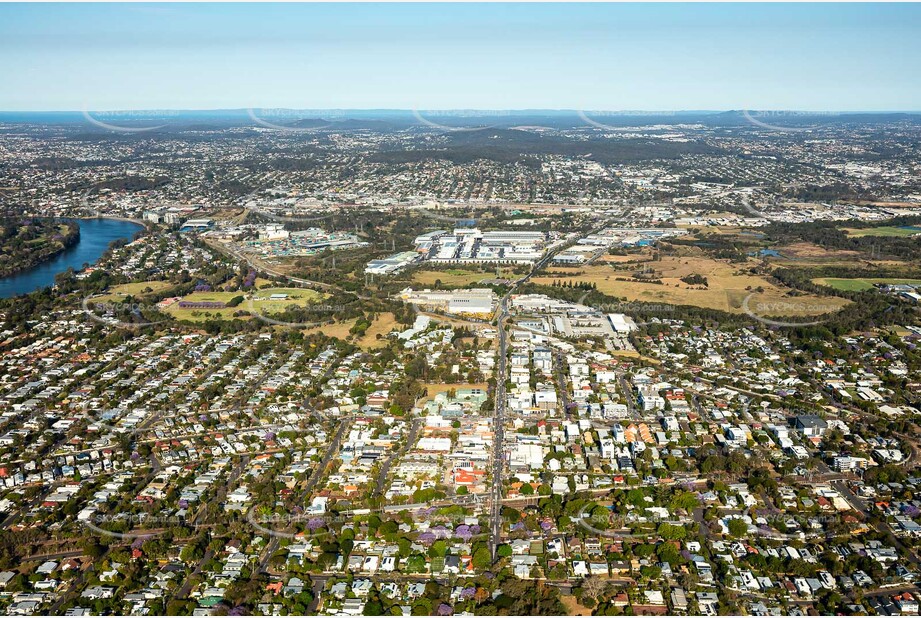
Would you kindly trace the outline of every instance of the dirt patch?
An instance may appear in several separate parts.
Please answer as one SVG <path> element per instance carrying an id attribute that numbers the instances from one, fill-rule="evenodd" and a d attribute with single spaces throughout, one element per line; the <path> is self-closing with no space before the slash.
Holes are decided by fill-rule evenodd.
<path id="1" fill-rule="evenodd" d="M 485 383 L 470 384 L 464 383 L 440 384 L 430 383 L 423 384 L 427 391 L 427 396 L 417 403 L 418 408 L 424 406 L 426 402 L 433 399 L 437 394 L 451 390 L 466 389 L 471 389 L 476 388 L 484 390 L 488 390 L 488 385 Z"/>
<path id="2" fill-rule="evenodd" d="M 580 604 L 574 595 L 561 595 L 560 599 L 566 609 L 566 614 L 570 616 L 592 616 L 592 610 Z"/>

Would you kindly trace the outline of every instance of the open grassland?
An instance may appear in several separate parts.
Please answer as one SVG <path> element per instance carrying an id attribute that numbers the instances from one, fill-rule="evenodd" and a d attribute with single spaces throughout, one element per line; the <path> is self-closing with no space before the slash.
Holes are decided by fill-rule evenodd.
<path id="1" fill-rule="evenodd" d="M 921 227 L 913 226 L 898 227 L 892 226 L 882 226 L 870 228 L 842 228 L 843 231 L 852 236 L 858 237 L 871 236 L 888 236 L 907 237 L 917 235 L 921 235 Z"/>
<path id="2" fill-rule="evenodd" d="M 609 263 L 613 264 L 636 263 L 647 260 L 649 255 L 638 255 L 634 254 L 628 255 L 615 255 L 605 254 L 597 259 L 597 263 Z"/>
<path id="3" fill-rule="evenodd" d="M 647 262 L 641 266 L 594 265 L 576 269 L 576 275 L 554 270 L 533 280 L 537 284 L 550 285 L 556 282 L 594 284 L 600 292 L 631 301 L 695 306 L 741 314 L 744 299 L 753 293 L 749 302 L 785 308 L 784 315 L 816 315 L 835 310 L 848 303 L 845 299 L 804 295 L 790 296 L 791 290 L 777 285 L 763 276 L 750 273 L 749 269 L 757 263 L 756 259 L 744 264 L 731 264 L 727 261 L 707 257 L 690 256 L 665 256 L 660 260 Z M 708 278 L 708 287 L 686 284 L 680 279 L 694 273 Z M 632 278 L 641 270 L 646 270 L 645 276 L 659 280 L 661 284 L 643 281 L 619 281 L 618 278 Z"/>
<path id="4" fill-rule="evenodd" d="M 150 281 L 148 282 L 139 282 L 129 283 L 112 286 L 106 293 L 95 298 L 99 302 L 106 302 L 115 303 L 124 301 L 129 296 L 137 299 L 141 299 L 149 295 L 160 294 L 167 291 L 173 287 L 173 284 L 167 281 Z"/>
<path id="5" fill-rule="evenodd" d="M 905 265 L 905 263 L 897 260 L 875 259 L 868 259 L 870 255 L 858 251 L 827 249 L 809 242 L 801 242 L 772 248 L 780 254 L 776 256 L 758 256 L 774 266 L 788 268 L 822 266 L 839 266 L 852 267 L 858 264 L 867 268 L 879 267 L 888 268 Z"/>
<path id="6" fill-rule="evenodd" d="M 866 291 L 874 288 L 874 284 L 888 284 L 895 285 L 900 284 L 921 285 L 921 280 L 917 279 L 881 278 L 818 278 L 812 280 L 815 284 L 831 287 L 838 290 L 847 291 Z"/>
<path id="7" fill-rule="evenodd" d="M 394 330 L 397 325 L 395 317 L 392 313 L 387 312 L 379 315 L 372 323 L 362 338 L 357 341 L 358 345 L 364 349 L 371 349 L 385 346 L 387 342 L 387 335 Z M 382 335 L 379 340 L 376 335 Z"/>
<path id="8" fill-rule="evenodd" d="M 395 317 L 392 313 L 386 312 L 375 318 L 363 336 L 356 340 L 350 331 L 357 323 L 357 318 L 310 328 L 305 330 L 305 334 L 321 333 L 328 336 L 344 340 L 352 341 L 364 350 L 369 350 L 386 346 L 388 341 L 387 336 L 397 325 Z M 376 337 L 380 334 L 381 338 Z"/>

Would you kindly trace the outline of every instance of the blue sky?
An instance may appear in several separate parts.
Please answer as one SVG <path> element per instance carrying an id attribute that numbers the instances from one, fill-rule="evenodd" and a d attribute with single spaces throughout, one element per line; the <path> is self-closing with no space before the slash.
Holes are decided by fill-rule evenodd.
<path id="1" fill-rule="evenodd" d="M 715 4 L 711 5 L 643 4 L 297 4 L 0 4 L 0 110 L 208 109 L 258 107 L 335 108 L 667 110 L 704 109 L 921 110 L 921 4 Z"/>

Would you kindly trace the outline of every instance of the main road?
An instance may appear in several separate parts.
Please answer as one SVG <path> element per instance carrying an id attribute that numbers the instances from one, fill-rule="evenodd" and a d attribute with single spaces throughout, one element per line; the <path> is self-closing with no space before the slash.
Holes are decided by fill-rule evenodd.
<path id="1" fill-rule="evenodd" d="M 492 486 L 490 494 L 490 550 L 494 561 L 496 559 L 498 546 L 501 542 L 502 529 L 501 516 L 503 481 L 505 460 L 504 437 L 508 351 L 508 337 L 506 322 L 509 316 L 509 298 L 519 286 L 524 284 L 550 262 L 554 256 L 572 245 L 583 233 L 571 234 L 567 239 L 551 249 L 536 263 L 526 275 L 512 283 L 509 289 L 499 302 L 497 317 L 497 327 L 499 340 L 499 357 L 496 380 L 492 469 Z M 591 230 L 589 234 L 595 233 L 605 228 L 609 224 L 606 219 L 603 224 Z"/>

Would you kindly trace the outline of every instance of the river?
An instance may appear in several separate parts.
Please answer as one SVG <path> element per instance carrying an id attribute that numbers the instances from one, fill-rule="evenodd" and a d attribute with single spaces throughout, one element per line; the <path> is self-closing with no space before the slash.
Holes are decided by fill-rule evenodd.
<path id="1" fill-rule="evenodd" d="M 0 298 L 7 298 L 29 293 L 54 284 L 56 275 L 71 268 L 77 271 L 81 270 L 85 264 L 93 264 L 98 260 L 112 242 L 119 239 L 129 240 L 144 226 L 128 221 L 112 219 L 97 218 L 76 220 L 80 227 L 80 239 L 77 244 L 67 249 L 53 258 L 30 269 L 0 280 Z"/>

